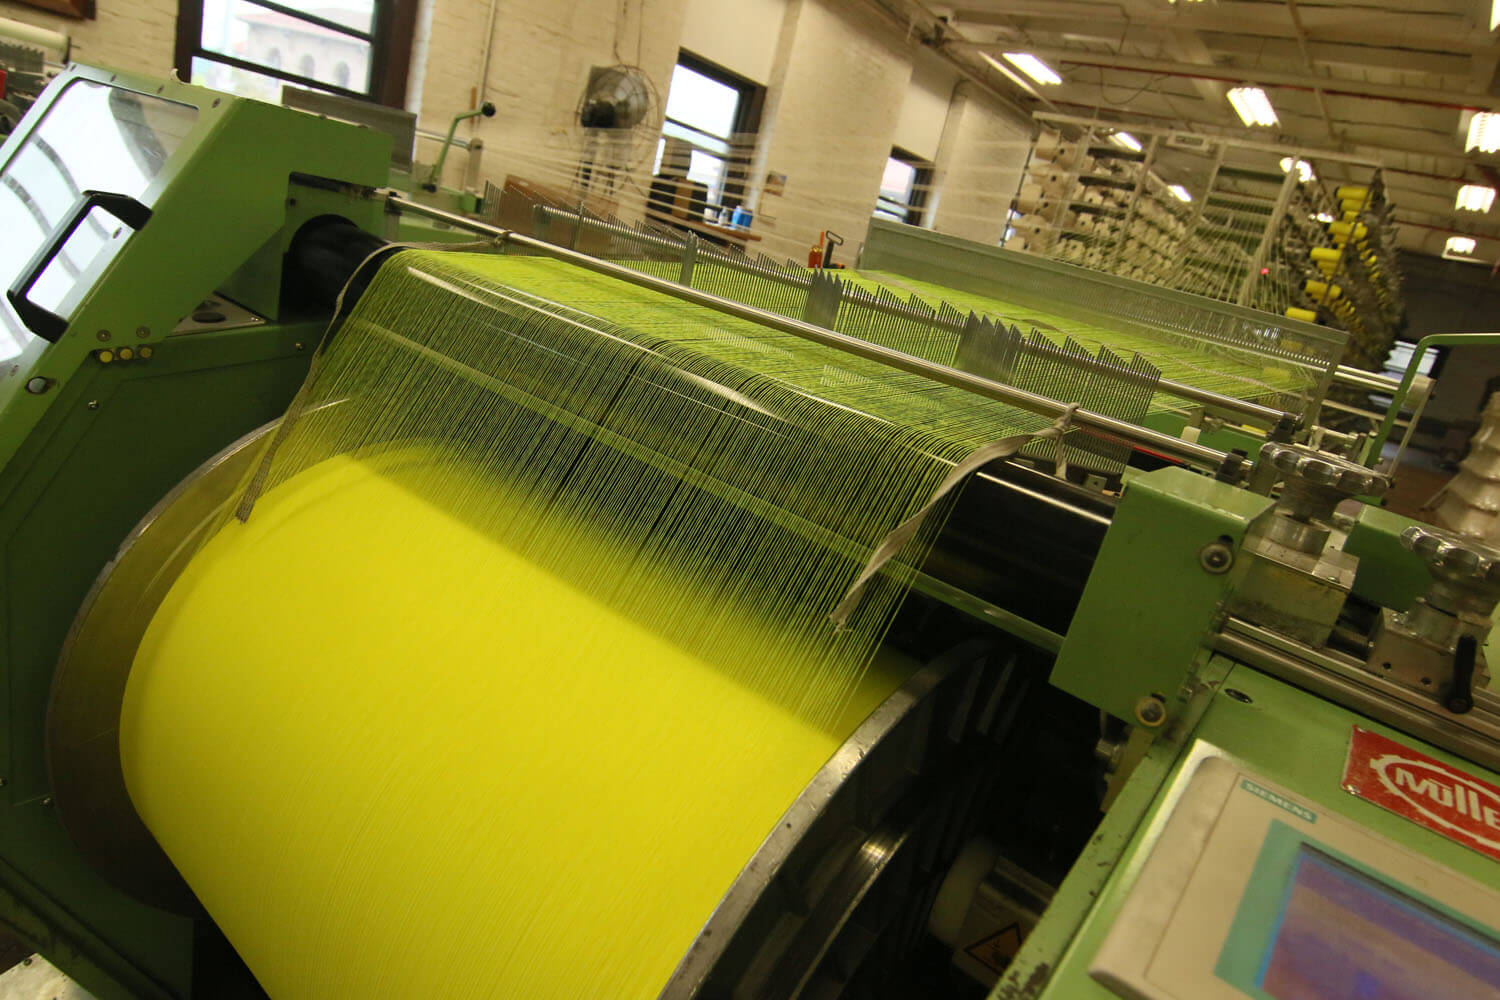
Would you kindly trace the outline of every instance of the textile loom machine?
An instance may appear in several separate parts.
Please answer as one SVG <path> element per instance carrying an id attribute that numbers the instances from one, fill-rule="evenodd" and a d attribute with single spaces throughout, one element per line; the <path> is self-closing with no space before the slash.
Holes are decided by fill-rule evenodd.
<path id="1" fill-rule="evenodd" d="M 1162 379 L 1150 360 L 1021 339 L 985 319 L 855 300 L 828 282 L 749 289 L 721 262 L 615 261 L 421 205 L 383 189 L 390 149 L 378 132 L 179 84 L 74 66 L 52 84 L 0 151 L 0 319 L 10 342 L 0 400 L 5 742 L 0 743 L 0 927 L 100 997 L 851 997 L 1154 998 L 1500 996 L 1500 721 L 1483 650 L 1500 587 L 1500 554 L 1380 510 L 1381 474 L 1297 442 L 1306 412 Z M 1263 425 L 1271 439 L 1247 457 L 1147 425 L 1186 394 Z M 448 249 L 398 247 L 420 226 Z"/>
<path id="2" fill-rule="evenodd" d="M 537 235 L 728 296 L 805 316 L 821 309 L 827 324 L 947 363 L 965 365 L 955 349 L 967 323 L 980 319 L 1010 330 L 1021 352 L 1083 368 L 1083 355 L 1138 356 L 1161 373 L 1148 412 L 1133 415 L 1149 427 L 1229 450 L 1255 452 L 1266 439 L 1283 440 L 1294 433 L 1316 445 L 1375 464 L 1399 414 L 1408 413 L 1400 446 L 1403 451 L 1432 391 L 1432 380 L 1418 374 L 1404 393 L 1397 379 L 1339 364 L 1347 335 L 1328 328 L 881 219 L 872 219 L 855 269 L 831 275 L 724 251 L 661 228 L 631 227 L 554 203 L 525 205 L 536 220 Z M 1398 412 L 1378 431 L 1386 412 L 1370 410 L 1375 403 L 1394 396 Z M 1362 434 L 1335 429 L 1332 422 L 1357 425 L 1369 422 Z M 816 296 L 806 293 L 820 278 L 834 283 Z M 508 217 L 525 216 L 521 206 L 510 205 Z M 736 281 L 723 281 L 725 270 L 742 276 Z M 1011 381 L 1015 372 L 989 372 Z"/>

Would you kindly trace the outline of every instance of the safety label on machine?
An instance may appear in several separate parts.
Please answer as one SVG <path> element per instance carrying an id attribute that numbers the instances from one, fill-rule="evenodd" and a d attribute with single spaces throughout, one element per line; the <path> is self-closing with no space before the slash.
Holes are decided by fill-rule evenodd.
<path id="1" fill-rule="evenodd" d="M 1500 787 L 1380 734 L 1355 726 L 1343 778 L 1344 790 L 1500 861 Z"/>

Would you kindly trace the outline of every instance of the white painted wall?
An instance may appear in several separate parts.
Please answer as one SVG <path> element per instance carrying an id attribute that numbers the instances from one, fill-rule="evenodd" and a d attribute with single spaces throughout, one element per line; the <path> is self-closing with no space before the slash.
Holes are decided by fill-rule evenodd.
<path id="1" fill-rule="evenodd" d="M 888 154 L 894 144 L 937 162 L 937 191 L 929 200 L 929 219 L 941 230 L 991 243 L 998 239 L 1024 156 L 1028 122 L 968 86 L 950 109 L 957 72 L 856 0 L 644 0 L 623 7 L 615 0 L 497 0 L 492 38 L 484 37 L 489 5 L 485 0 L 424 0 L 411 73 L 410 103 L 424 129 L 442 133 L 450 117 L 482 97 L 497 104 L 498 115 L 463 127 L 460 134 L 485 139 L 484 175 L 500 184 L 509 174 L 555 185 L 573 184 L 584 148 L 574 115 L 591 66 L 638 62 L 660 90 L 662 103 L 680 47 L 768 86 L 750 202 L 757 212 L 755 248 L 777 258 L 804 259 L 819 230 L 834 229 L 850 239 L 850 256 L 865 232 Z M 103 0 L 97 21 L 75 22 L 6 0 L 0 0 L 0 16 L 71 33 L 76 60 L 164 76 L 171 71 L 177 0 Z M 623 165 L 604 190 L 625 218 L 638 214 L 647 189 L 661 107 L 656 117 L 620 147 L 598 150 L 599 157 Z M 788 175 L 784 195 L 760 195 L 759 186 L 768 170 Z M 451 155 L 445 183 L 460 184 L 465 157 Z M 421 140 L 417 159 L 434 159 L 436 142 Z M 488 49 L 488 80 L 479 80 Z"/>
<path id="2" fill-rule="evenodd" d="M 637 63 L 662 92 L 652 121 L 642 124 L 627 141 L 594 151 L 601 162 L 623 163 L 624 169 L 612 179 L 597 182 L 592 194 L 613 198 L 622 217 L 637 213 L 644 203 L 666 89 L 678 51 L 686 0 L 643 0 L 624 11 L 616 0 L 580 0 L 562 5 L 553 0 L 498 0 L 484 91 L 480 94 L 488 4 L 435 0 L 422 75 L 419 126 L 444 132 L 452 115 L 485 98 L 497 105 L 496 117 L 472 119 L 465 134 L 485 139 L 484 174 L 499 184 L 510 174 L 550 185 L 573 184 L 584 149 L 584 136 L 576 124 L 576 111 L 593 67 Z M 450 156 L 445 181 L 457 185 L 462 178 L 463 156 Z M 432 160 L 438 146 L 431 140 L 419 142 L 417 160 Z"/>
<path id="3" fill-rule="evenodd" d="M 763 121 L 759 178 L 769 171 L 787 174 L 785 195 L 751 198 L 758 214 L 755 228 L 764 239 L 756 248 L 775 258 L 805 259 L 820 230 L 835 230 L 850 242 L 844 258 L 849 260 L 867 228 L 910 79 L 913 52 L 899 31 L 852 0 L 792 0 L 783 28 Z"/>
<path id="4" fill-rule="evenodd" d="M 67 33 L 73 40 L 71 58 L 76 61 L 122 70 L 164 76 L 172 71 L 178 0 L 103 0 L 98 5 L 98 16 L 95 20 L 83 21 L 62 17 L 8 0 L 0 0 L 0 17 Z"/>
<path id="5" fill-rule="evenodd" d="M 920 51 L 913 63 L 911 79 L 901 108 L 894 135 L 894 145 L 930 161 L 935 161 L 955 86 L 962 77 L 952 66 L 932 52 Z"/>
<path id="6" fill-rule="evenodd" d="M 788 0 L 688 0 L 682 30 L 680 47 L 764 86 L 770 79 L 775 62 L 782 21 L 787 12 Z"/>
<path id="7" fill-rule="evenodd" d="M 989 244 L 997 244 L 1003 235 L 1010 206 L 1018 186 L 1030 143 L 1031 123 L 999 105 L 971 85 L 962 87 L 950 113 L 944 147 L 939 156 L 934 198 L 929 201 L 927 222 L 941 232 Z"/>

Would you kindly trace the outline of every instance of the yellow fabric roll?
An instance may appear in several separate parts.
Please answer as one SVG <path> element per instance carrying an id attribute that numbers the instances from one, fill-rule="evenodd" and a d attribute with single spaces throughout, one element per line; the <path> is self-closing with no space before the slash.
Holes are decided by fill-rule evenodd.
<path id="1" fill-rule="evenodd" d="M 786 807 L 854 725 L 900 681 L 872 670 L 834 731 L 814 727 L 422 499 L 402 482 L 424 474 L 425 456 L 399 452 L 370 460 L 338 457 L 308 469 L 262 496 L 249 523 L 230 522 L 195 558 L 154 619 L 131 674 L 122 721 L 121 748 L 128 787 L 142 817 L 275 1000 L 443 996 L 512 998 L 649 997 L 657 993 L 729 884 Z M 609 543 L 580 524 L 555 543 L 594 546 L 610 559 Z"/>

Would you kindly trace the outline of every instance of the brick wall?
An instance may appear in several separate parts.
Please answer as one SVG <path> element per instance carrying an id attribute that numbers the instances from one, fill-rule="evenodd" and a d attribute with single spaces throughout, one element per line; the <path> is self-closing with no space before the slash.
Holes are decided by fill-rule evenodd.
<path id="1" fill-rule="evenodd" d="M 122 70 L 164 76 L 172 71 L 177 11 L 177 0 L 100 0 L 96 20 L 82 21 L 62 17 L 8 0 L 0 0 L 0 17 L 67 33 L 73 39 L 72 60 Z"/>
<path id="2" fill-rule="evenodd" d="M 890 148 L 898 142 L 937 160 L 937 189 L 929 199 L 928 219 L 940 230 L 987 242 L 998 240 L 1024 157 L 1029 123 L 968 85 L 950 105 L 953 71 L 857 0 L 756 0 L 742 14 L 757 17 L 755 57 L 738 69 L 763 79 L 768 89 L 750 204 L 757 212 L 758 248 L 776 258 L 804 259 L 819 230 L 832 229 L 849 238 L 848 260 L 864 233 Z M 498 0 L 482 97 L 496 104 L 498 115 L 462 126 L 460 136 L 484 138 L 484 175 L 498 183 L 511 174 L 557 185 L 573 184 L 584 150 L 575 110 L 593 65 L 639 64 L 665 96 L 679 47 L 695 31 L 703 48 L 704 22 L 723 21 L 724 0 L 642 0 L 622 5 L 616 0 Z M 443 133 L 451 116 L 480 99 L 489 6 L 484 0 L 424 0 L 412 70 L 411 106 L 424 129 Z M 0 0 L 0 16 L 72 34 L 75 60 L 159 75 L 171 72 L 177 0 L 106 0 L 95 21 L 72 21 L 6 0 Z M 627 218 L 639 213 L 649 181 L 661 103 L 654 118 L 625 142 L 596 149 L 593 187 Z M 761 195 L 758 190 L 767 170 L 788 175 L 784 195 Z M 445 183 L 460 184 L 465 157 L 450 155 Z M 434 160 L 438 144 L 425 138 L 418 145 L 418 160 Z M 706 55 L 732 56 L 728 48 Z"/>
<path id="3" fill-rule="evenodd" d="M 758 216 L 755 228 L 764 238 L 758 248 L 773 258 L 805 259 L 820 230 L 836 230 L 851 243 L 846 258 L 862 238 L 875 202 L 910 79 L 913 53 L 896 29 L 851 0 L 793 0 L 789 7 L 768 93 L 757 179 L 769 171 L 786 174 L 785 194 L 751 198 Z"/>
<path id="4" fill-rule="evenodd" d="M 1030 143 L 1030 123 L 999 107 L 967 85 L 960 88 L 949 113 L 937 163 L 936 191 L 928 206 L 928 222 L 940 232 L 995 245 L 1003 235 L 1010 204 L 1016 192 Z"/>
<path id="5" fill-rule="evenodd" d="M 585 152 L 583 135 L 576 125 L 576 110 L 593 66 L 638 63 L 663 92 L 676 60 L 686 0 L 646 0 L 622 6 L 615 0 L 581 0 L 563 5 L 551 0 L 500 0 L 497 6 L 484 98 L 497 105 L 494 119 L 475 119 L 467 133 L 485 140 L 484 174 L 499 184 L 509 173 L 554 185 L 571 181 Z M 420 127 L 444 132 L 451 114 L 473 106 L 484 60 L 483 40 L 488 4 L 435 0 L 419 112 Z M 603 169 L 595 173 L 595 193 L 614 197 L 623 216 L 639 211 L 649 179 L 660 120 L 660 100 L 654 120 L 642 126 L 626 142 L 603 145 L 591 152 Z M 456 185 L 461 175 L 462 157 L 452 157 L 445 180 Z M 418 160 L 432 160 L 437 146 L 430 141 L 419 144 Z M 609 165 L 622 168 L 609 177 Z"/>

